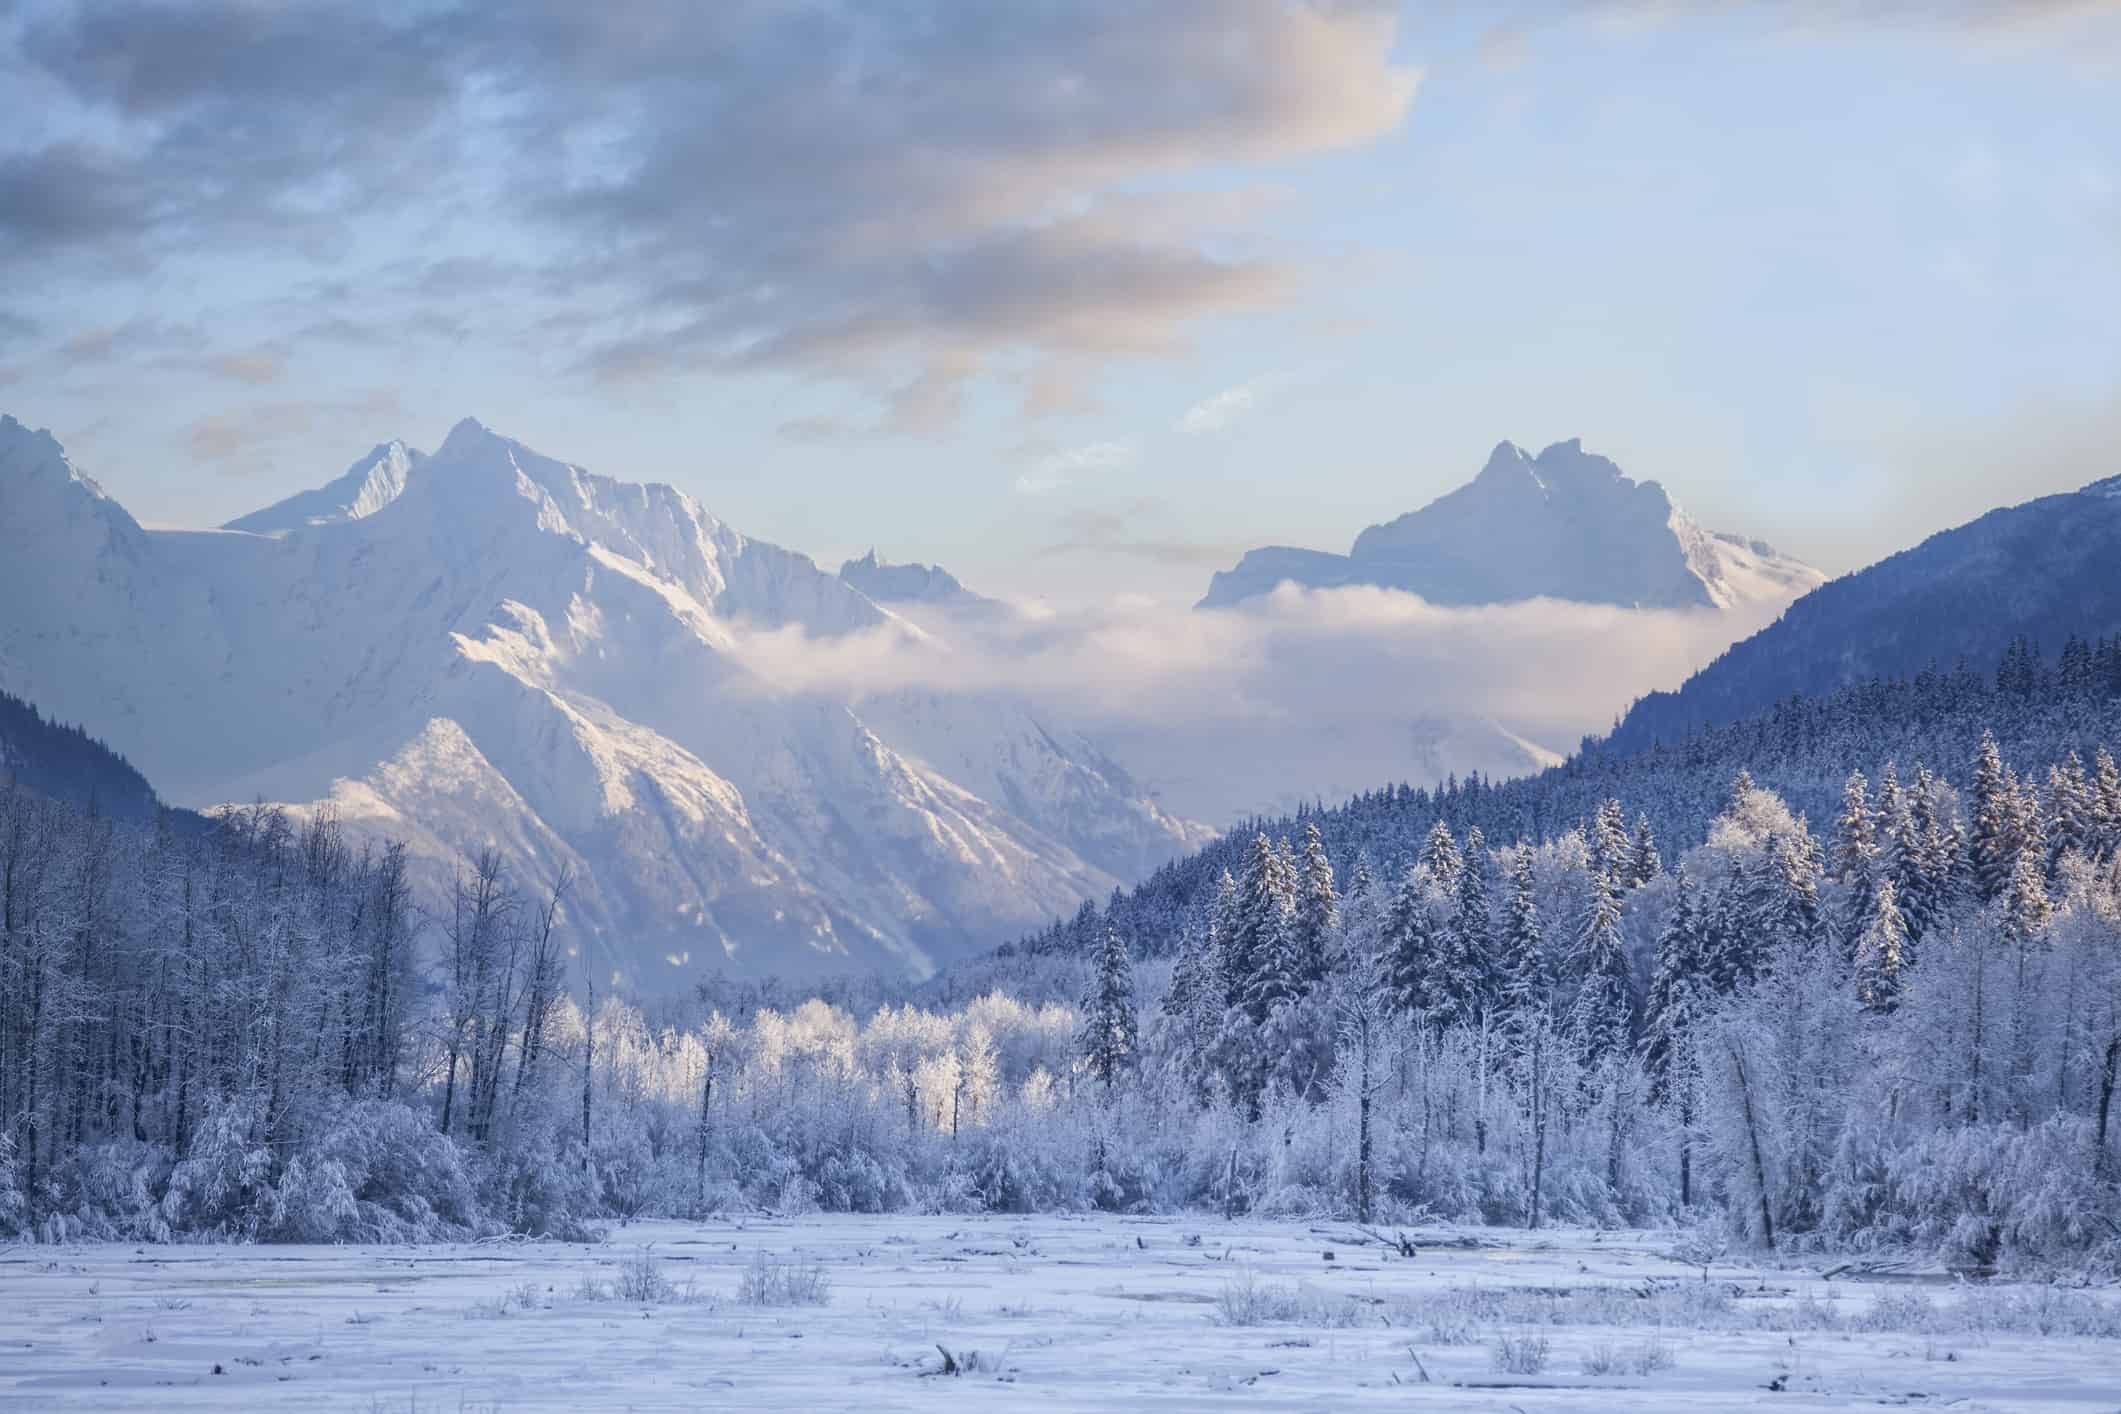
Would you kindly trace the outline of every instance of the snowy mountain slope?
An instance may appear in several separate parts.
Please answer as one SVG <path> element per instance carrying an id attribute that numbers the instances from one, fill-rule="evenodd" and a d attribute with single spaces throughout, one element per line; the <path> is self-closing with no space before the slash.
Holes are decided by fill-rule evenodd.
<path id="1" fill-rule="evenodd" d="M 1476 479 L 1419 510 L 1362 531 L 1346 555 L 1276 546 L 1248 552 L 1234 569 L 1217 573 L 1199 607 L 1223 607 L 1270 592 L 1285 580 L 1315 588 L 1367 585 L 1404 590 L 1443 606 L 1504 603 L 1540 597 L 1651 608 L 1734 607 L 1741 604 L 1795 596 L 1823 582 L 1822 575 L 1758 542 L 1706 531 L 1677 506 L 1657 482 L 1633 482 L 1609 459 L 1585 452 L 1573 438 L 1532 456 L 1507 441 L 1499 444 Z"/>
<path id="2" fill-rule="evenodd" d="M 268 534 L 309 525 L 364 518 L 382 509 L 402 493 L 422 455 L 396 440 L 378 446 L 340 477 L 322 487 L 303 492 L 227 524 L 224 529 Z"/>
<path id="3" fill-rule="evenodd" d="M 674 488 L 629 484 L 541 456 L 468 420 L 430 457 L 388 442 L 328 486 L 212 532 L 145 531 L 73 468 L 52 438 L 0 422 L 0 588 L 18 608 L 0 622 L 0 683 L 110 739 L 177 801 L 331 803 L 351 826 L 410 839 L 432 863 L 490 842 L 534 883 L 575 872 L 574 924 L 621 975 L 650 988 L 684 986 L 701 967 L 790 972 L 886 963 L 911 970 L 1059 912 L 1197 841 L 1197 830 L 1162 814 L 1088 744 L 991 703 L 936 698 L 924 713 L 882 712 L 780 691 L 745 659 L 749 630 L 791 628 L 822 637 L 869 629 L 918 633 L 803 556 L 740 535 Z"/>
<path id="4" fill-rule="evenodd" d="M 2121 627 L 2121 476 L 1990 512 L 1852 574 L 1841 577 L 1796 600 L 1775 623 L 1735 645 L 1673 692 L 1651 692 L 1634 706 L 1609 739 L 1615 749 L 1633 750 L 1680 739 L 1691 731 L 1754 715 L 1795 694 L 1822 695 L 1879 677 L 1911 677 L 1929 668 L 1948 671 L 1963 660 L 1987 669 L 2016 639 L 2027 638 L 2052 657 L 2071 636 L 2097 641 Z"/>

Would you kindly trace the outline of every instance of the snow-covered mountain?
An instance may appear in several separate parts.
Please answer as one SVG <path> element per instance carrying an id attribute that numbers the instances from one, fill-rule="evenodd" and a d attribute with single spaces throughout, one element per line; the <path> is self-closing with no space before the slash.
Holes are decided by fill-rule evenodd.
<path id="1" fill-rule="evenodd" d="M 873 547 L 863 558 L 844 561 L 839 572 L 840 579 L 880 605 L 898 609 L 927 606 L 955 613 L 999 614 L 1007 607 L 1000 601 L 971 592 L 944 568 L 918 563 L 894 563 L 880 560 Z"/>
<path id="2" fill-rule="evenodd" d="M 1655 608 L 1732 608 L 1747 603 L 1791 598 L 1821 584 L 1825 576 L 1760 542 L 1703 530 L 1653 481 L 1636 482 L 1574 439 L 1550 446 L 1534 457 L 1508 441 L 1499 444 L 1476 479 L 1419 510 L 1362 531 L 1347 555 L 1274 546 L 1248 552 L 1232 570 L 1217 573 L 1199 607 L 1222 607 L 1271 592 L 1283 581 L 1314 588 L 1365 585 L 1410 591 L 1437 605 L 1504 603 L 1544 597 L 1588 603 Z"/>
<path id="3" fill-rule="evenodd" d="M 651 990 L 684 986 L 703 968 L 798 973 L 892 963 L 911 971 L 1064 911 L 1200 841 L 1205 832 L 1169 817 L 1084 739 L 1010 701 L 907 694 L 859 704 L 780 688 L 747 645 L 761 631 L 796 630 L 809 637 L 922 632 L 801 555 L 740 535 L 680 491 L 589 474 L 465 420 L 431 456 L 386 442 L 328 485 L 212 531 L 147 531 L 71 464 L 54 438 L 0 418 L 0 684 L 111 742 L 175 801 L 200 806 L 256 799 L 333 807 L 351 828 L 408 839 L 430 862 L 496 844 L 533 886 L 574 871 L 574 926 L 617 975 Z"/>

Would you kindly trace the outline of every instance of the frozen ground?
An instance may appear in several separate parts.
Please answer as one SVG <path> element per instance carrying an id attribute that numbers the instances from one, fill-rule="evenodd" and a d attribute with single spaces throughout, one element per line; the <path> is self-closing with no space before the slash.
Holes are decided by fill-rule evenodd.
<path id="1" fill-rule="evenodd" d="M 28 1409 L 342 1409 L 362 1411 L 551 1409 L 1085 1409 L 1368 1408 L 1597 1410 L 1925 1408 L 2096 1411 L 2121 1409 L 2121 1293 L 1988 1285 L 1976 1291 L 1717 1265 L 1710 1286 L 1667 1256 L 1665 1235 L 1478 1232 L 1494 1248 L 1422 1247 L 1412 1259 L 1348 1243 L 1349 1227 L 1214 1219 L 821 1217 L 630 1226 L 599 1247 L 520 1244 L 435 1248 L 21 1246 L 0 1254 L 0 1407 Z M 740 1293 L 762 1262 L 776 1282 L 822 1268 L 825 1304 L 759 1307 Z M 644 1246 L 669 1289 L 649 1301 L 622 1298 Z M 1539 1374 L 1497 1368 L 1503 1336 L 1519 1351 L 1548 1342 Z M 970 1370 L 945 1378 L 939 1344 Z"/>

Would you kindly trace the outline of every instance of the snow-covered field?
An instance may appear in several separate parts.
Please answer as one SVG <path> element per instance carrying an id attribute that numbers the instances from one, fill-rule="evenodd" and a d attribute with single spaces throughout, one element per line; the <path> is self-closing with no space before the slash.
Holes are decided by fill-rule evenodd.
<path id="1" fill-rule="evenodd" d="M 2120 1292 L 1987 1284 L 1977 1290 L 1717 1264 L 1709 1282 L 1669 1258 L 1666 1234 L 1479 1232 L 1481 1246 L 1423 1245 L 1412 1258 L 1349 1242 L 1348 1226 L 1213 1219 L 823 1217 L 629 1226 L 600 1246 L 523 1244 L 429 1248 L 24 1246 L 0 1254 L 0 1407 L 31 1409 L 848 1409 L 1389 1408 L 1559 1410 L 1934 1408 L 2091 1411 L 2121 1408 Z M 756 1304 L 746 1286 L 802 1286 L 821 1270 L 823 1304 Z M 966 1369 L 945 1377 L 940 1345 Z M 1502 1368 L 1506 1337 L 1519 1369 Z"/>

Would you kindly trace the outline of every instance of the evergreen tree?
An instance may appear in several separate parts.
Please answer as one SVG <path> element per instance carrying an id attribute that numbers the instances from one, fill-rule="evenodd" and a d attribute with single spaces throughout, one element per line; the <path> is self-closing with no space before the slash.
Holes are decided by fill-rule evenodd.
<path id="1" fill-rule="evenodd" d="M 1631 1005 L 1628 964 L 1622 926 L 1623 906 L 1617 882 L 1593 873 L 1588 903 L 1578 927 L 1572 962 L 1580 983 L 1570 1013 L 1570 1030 L 1591 1061 L 1602 1061 L 1624 1052 L 1630 1043 Z"/>
<path id="2" fill-rule="evenodd" d="M 2109 858 L 2121 848 L 2121 768 L 2109 750 L 2102 746 L 2095 755 L 2094 780 L 2091 790 L 2095 823 L 2093 853 L 2099 859 Z"/>
<path id="3" fill-rule="evenodd" d="M 1840 936 L 1847 954 L 1852 957 L 1872 915 L 1880 878 L 1881 856 L 1877 827 L 1870 808 L 1865 777 L 1860 771 L 1851 771 L 1846 783 L 1828 870 L 1829 876 L 1845 888 Z"/>
<path id="4" fill-rule="evenodd" d="M 1973 781 L 1973 816 L 1968 849 L 1974 895 L 1984 905 L 2002 896 L 2009 886 L 2018 859 L 2017 812 L 1994 732 L 1985 730 L 1976 758 Z"/>
<path id="5" fill-rule="evenodd" d="M 1316 823 L 1306 825 L 1293 918 L 1294 950 L 1302 986 L 1306 991 L 1324 979 L 1332 963 L 1332 953 L 1340 919 L 1334 874 Z"/>
<path id="6" fill-rule="evenodd" d="M 1439 941 L 1435 915 L 1435 890 L 1427 867 L 1416 863 L 1407 867 L 1386 917 L 1384 935 L 1385 985 L 1396 1009 L 1405 1013 L 1426 1013 L 1434 1006 L 1433 981 L 1438 961 Z"/>
<path id="7" fill-rule="evenodd" d="M 1510 898 L 1498 949 L 1501 964 L 1503 999 L 1507 1011 L 1513 1018 L 1523 1018 L 1534 1012 L 1544 1016 L 1550 1007 L 1554 978 L 1544 939 L 1533 871 L 1534 851 L 1522 843 L 1510 852 Z"/>
<path id="8" fill-rule="evenodd" d="M 1879 882 L 1866 924 L 1859 938 L 1854 961 L 1854 975 L 1858 999 L 1868 1011 L 1889 1012 L 1897 1003 L 1904 974 L 1909 963 L 1909 938 L 1905 920 L 1898 905 L 1897 892 L 1891 879 Z"/>
<path id="9" fill-rule="evenodd" d="M 1679 1126 L 1680 1200 L 1683 1207 L 1692 1205 L 1694 1141 L 1699 1075 L 1697 1044 L 1712 1000 L 1703 904 L 1698 886 L 1682 872 L 1672 912 L 1658 940 L 1656 968 L 1645 1004 L 1643 1058 L 1648 1075 L 1650 1104 L 1670 1107 Z"/>
<path id="10" fill-rule="evenodd" d="M 1440 1025 L 1473 1024 L 1496 1005 L 1500 982 L 1490 916 L 1487 850 L 1482 832 L 1475 825 L 1468 830 L 1465 851 L 1458 873 L 1456 896 L 1431 977 L 1430 996 Z"/>
<path id="11" fill-rule="evenodd" d="M 1240 1005 L 1240 988 L 1244 962 L 1236 951 L 1243 911 L 1237 881 L 1227 868 L 1220 873 L 1209 910 L 1208 943 L 1209 962 L 1208 973 L 1221 982 L 1225 1008 Z"/>
<path id="12" fill-rule="evenodd" d="M 1256 834 L 1248 851 L 1243 871 L 1235 882 L 1233 915 L 1224 956 L 1235 1003 L 1243 1006 L 1254 1023 L 1263 1021 L 1274 1003 L 1295 993 L 1299 985 L 1289 925 L 1294 904 L 1293 884 L 1283 859 L 1263 831 Z"/>
<path id="13" fill-rule="evenodd" d="M 1794 832 L 1775 838 L 1767 854 L 1771 888 L 1769 916 L 1765 919 L 1765 935 L 1781 946 L 1811 947 L 1825 938 L 1819 899 L 1819 881 L 1822 865 L 1820 851 L 1803 818 L 1799 817 Z"/>
<path id="14" fill-rule="evenodd" d="M 1135 1009 L 1132 964 L 1128 948 L 1116 929 L 1107 924 L 1097 955 L 1093 989 L 1085 1000 L 1080 1045 L 1087 1070 L 1110 1092 L 1123 1072 L 1132 1065 L 1138 1044 L 1138 1025 Z"/>
<path id="15" fill-rule="evenodd" d="M 1639 812 L 1632 849 L 1631 884 L 1636 887 L 1650 883 L 1663 873 L 1663 865 L 1648 815 Z"/>
<path id="16" fill-rule="evenodd" d="M 1367 896 L 1375 885 L 1375 880 L 1368 849 L 1358 849 L 1350 873 L 1349 883 L 1344 895 L 1347 900 Z"/>
<path id="17" fill-rule="evenodd" d="M 1700 887 L 1682 874 L 1671 913 L 1658 939 L 1656 967 L 1645 1003 L 1643 1052 L 1651 1085 L 1650 1098 L 1654 1104 L 1665 1101 L 1675 1069 L 1685 1066 L 1687 1050 L 1709 1002 L 1707 953 Z"/>
<path id="18" fill-rule="evenodd" d="M 1455 894 L 1458 874 L 1464 862 L 1450 828 L 1440 818 L 1431 829 L 1424 843 L 1418 862 L 1427 872 L 1430 882 L 1437 888 Z"/>
<path id="19" fill-rule="evenodd" d="M 2095 795 L 2081 760 L 2072 750 L 2060 765 L 2050 767 L 2047 777 L 2045 807 L 2042 813 L 2045 823 L 2046 865 L 2050 881 L 2058 878 L 2061 859 L 2073 850 L 2091 856 L 2096 848 L 2098 831 Z"/>
<path id="20" fill-rule="evenodd" d="M 1617 799 L 1608 798 L 1598 809 L 1586 837 L 1594 873 L 1623 889 L 1627 887 L 1632 871 L 1632 850 L 1622 807 Z"/>
<path id="21" fill-rule="evenodd" d="M 2027 851 L 2019 857 L 2010 886 L 2003 899 L 2006 932 L 2013 942 L 2023 948 L 2033 945 L 2041 939 L 2053 917 L 2053 909 L 2043 869 L 2033 852 Z"/>

